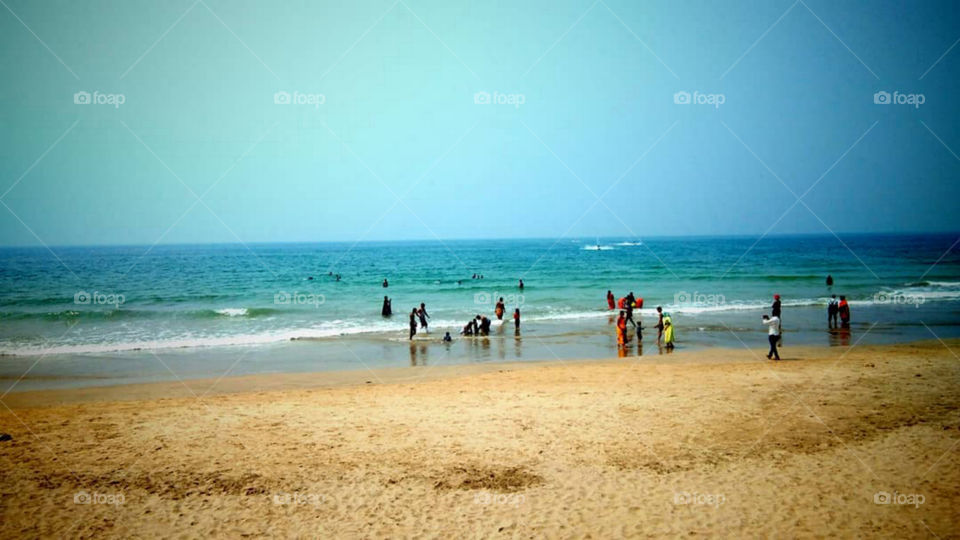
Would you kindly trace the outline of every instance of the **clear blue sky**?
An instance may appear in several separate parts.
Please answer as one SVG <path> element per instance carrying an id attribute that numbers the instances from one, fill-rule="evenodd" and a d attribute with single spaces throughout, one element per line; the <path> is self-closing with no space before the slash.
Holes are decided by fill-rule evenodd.
<path id="1" fill-rule="evenodd" d="M 960 10 L 955 2 L 749 1 L 745 2 L 515 1 L 475 3 L 415 0 L 304 2 L 196 0 L 97 2 L 4 0 L 0 18 L 0 202 L 0 245 L 137 244 L 195 242 L 330 241 L 497 237 L 800 233 L 959 230 L 960 44 Z M 673 103 L 677 91 L 724 95 L 722 106 Z M 879 90 L 924 96 L 922 106 L 873 103 Z M 124 95 L 122 106 L 73 103 L 78 91 Z M 275 104 L 277 91 L 324 95 L 321 105 Z M 514 96 L 522 105 L 474 103 L 478 91 Z"/>

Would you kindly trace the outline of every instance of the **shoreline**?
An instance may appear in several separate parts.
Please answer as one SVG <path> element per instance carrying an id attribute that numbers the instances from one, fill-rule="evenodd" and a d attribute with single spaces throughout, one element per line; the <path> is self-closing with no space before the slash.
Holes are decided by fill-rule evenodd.
<path id="1" fill-rule="evenodd" d="M 697 347 L 666 352 L 663 348 L 658 353 L 639 356 L 564 359 L 550 358 L 502 362 L 468 363 L 375 368 L 363 367 L 347 370 L 288 372 L 216 377 L 181 378 L 175 380 L 18 391 L 14 389 L 0 400 L 11 409 L 17 409 L 78 404 L 201 398 L 225 395 L 327 389 L 373 385 L 396 385 L 459 378 L 529 369 L 565 367 L 609 367 L 627 363 L 650 366 L 773 363 L 765 358 L 766 348 L 758 347 L 753 348 L 719 347 Z M 854 349 L 865 351 L 933 346 L 941 343 L 937 338 L 885 345 L 858 345 L 843 347 L 824 345 L 806 345 L 791 347 L 781 352 L 785 363 L 823 359 L 845 354 Z M 960 348 L 960 339 L 948 339 L 955 347 Z"/>

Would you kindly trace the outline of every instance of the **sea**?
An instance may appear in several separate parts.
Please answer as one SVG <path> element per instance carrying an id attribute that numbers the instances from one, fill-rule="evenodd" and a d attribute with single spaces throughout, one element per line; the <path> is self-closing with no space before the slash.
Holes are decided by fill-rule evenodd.
<path id="1" fill-rule="evenodd" d="M 0 392 L 282 372 L 308 372 L 467 363 L 606 358 L 618 356 L 613 313 L 606 306 L 608 289 L 619 299 L 631 291 L 644 302 L 634 316 L 643 328 L 624 353 L 635 358 L 668 354 L 656 344 L 656 306 L 671 314 L 676 330 L 677 350 L 736 346 L 752 357 L 767 343 L 761 316 L 769 311 L 775 293 L 783 300 L 784 356 L 792 345 L 855 346 L 960 337 L 960 252 L 957 234 L 891 235 L 813 236 L 460 240 L 392 242 L 0 248 Z M 849 328 L 830 329 L 825 308 L 832 295 L 847 297 L 853 318 Z M 495 320 L 490 337 L 462 338 L 460 328 L 479 313 Z M 409 313 L 423 302 L 430 317 L 428 329 L 408 340 Z M 502 326 L 494 315 L 494 305 L 502 297 L 507 310 Z M 393 316 L 380 315 L 385 295 L 392 300 Z M 521 310 L 520 330 L 514 330 L 513 310 Z"/>

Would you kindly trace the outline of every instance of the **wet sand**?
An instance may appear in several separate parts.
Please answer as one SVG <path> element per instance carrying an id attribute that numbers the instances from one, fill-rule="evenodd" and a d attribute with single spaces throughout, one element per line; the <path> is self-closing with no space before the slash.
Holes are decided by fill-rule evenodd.
<path id="1" fill-rule="evenodd" d="M 720 349 L 598 361 L 432 366 L 337 373 L 287 374 L 8 394 L 0 408 L 0 430 L 14 438 L 0 444 L 0 534 L 4 537 L 232 537 L 265 535 L 319 537 L 571 537 L 730 536 L 957 537 L 960 496 L 960 377 L 959 340 L 890 346 L 784 348 L 785 362 L 766 361 L 762 350 Z"/>

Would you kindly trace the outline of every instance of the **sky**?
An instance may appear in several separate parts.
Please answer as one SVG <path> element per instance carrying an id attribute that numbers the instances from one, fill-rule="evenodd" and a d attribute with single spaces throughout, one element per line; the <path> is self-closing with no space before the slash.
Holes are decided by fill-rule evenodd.
<path id="1" fill-rule="evenodd" d="M 348 2 L 183 0 L 43 1 L 3 0 L 0 23 L 0 245 L 56 245 L 385 240 L 469 238 L 801 234 L 959 231 L 960 169 L 960 10 L 954 2 L 743 1 L 705 2 L 600 0 L 466 3 L 446 0 L 360 0 Z"/>

